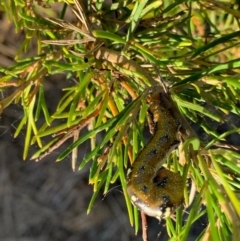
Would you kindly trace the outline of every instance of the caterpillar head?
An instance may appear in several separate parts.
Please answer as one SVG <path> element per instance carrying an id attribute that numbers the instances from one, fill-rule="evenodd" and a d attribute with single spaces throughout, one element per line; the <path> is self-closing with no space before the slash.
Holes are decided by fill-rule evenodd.
<path id="1" fill-rule="evenodd" d="M 161 168 L 154 177 L 153 181 L 148 184 L 141 182 L 140 180 L 138 184 L 131 185 L 131 183 L 128 184 L 128 192 L 131 198 L 132 203 L 137 206 L 140 211 L 142 211 L 149 216 L 153 216 L 160 220 L 160 219 L 168 217 L 182 204 L 183 200 L 183 194 L 184 184 L 183 179 L 180 174 L 171 171 L 164 168 Z"/>

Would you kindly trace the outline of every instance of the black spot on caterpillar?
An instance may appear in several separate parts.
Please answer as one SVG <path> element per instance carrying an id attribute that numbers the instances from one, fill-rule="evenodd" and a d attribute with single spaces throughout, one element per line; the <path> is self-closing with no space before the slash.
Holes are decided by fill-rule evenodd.
<path id="1" fill-rule="evenodd" d="M 131 171 L 128 176 L 127 190 L 133 204 L 138 207 L 138 209 L 150 216 L 160 219 L 168 216 L 183 202 L 183 191 L 184 185 L 183 178 L 177 173 L 175 173 L 162 167 L 168 156 L 179 145 L 179 141 L 177 138 L 178 130 L 179 132 L 180 122 L 172 114 L 170 109 L 166 101 L 166 94 L 158 92 L 152 96 L 149 105 L 149 109 L 152 114 L 155 132 L 153 136 L 146 146 L 141 150 L 133 164 Z"/>

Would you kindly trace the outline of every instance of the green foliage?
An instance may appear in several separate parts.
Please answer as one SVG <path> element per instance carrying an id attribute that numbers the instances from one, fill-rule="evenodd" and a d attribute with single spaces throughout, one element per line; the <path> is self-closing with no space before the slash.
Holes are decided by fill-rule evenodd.
<path id="1" fill-rule="evenodd" d="M 167 166 L 177 169 L 186 179 L 190 178 L 197 192 L 192 204 L 187 220 L 183 220 L 184 211 L 182 207 L 177 210 L 175 221 L 167 217 L 167 229 L 171 240 L 186 240 L 192 224 L 204 214 L 208 214 L 209 224 L 200 236 L 198 240 L 238 240 L 240 235 L 240 220 L 239 185 L 240 173 L 239 162 L 240 158 L 239 147 L 226 143 L 226 137 L 234 133 L 238 133 L 240 129 L 232 124 L 232 129 L 220 134 L 215 127 L 224 121 L 229 114 L 239 115 L 240 83 L 239 28 L 240 6 L 234 1 L 199 0 L 133 1 L 120 1 L 109 4 L 102 1 L 89 1 L 87 6 L 81 6 L 76 0 L 38 1 L 8 0 L 1 3 L 10 20 L 14 22 L 17 31 L 24 30 L 26 36 L 15 58 L 16 64 L 7 68 L 1 68 L 0 86 L 2 91 L 11 87 L 12 93 L 0 101 L 0 112 L 13 103 L 21 103 L 25 114 L 19 123 L 14 136 L 18 136 L 20 132 L 25 131 L 25 146 L 22 159 L 27 159 L 30 146 L 37 143 L 39 150 L 30 158 L 39 160 L 52 152 L 68 139 L 73 139 L 72 144 L 60 154 L 57 160 L 61 161 L 72 152 L 72 161 L 76 160 L 76 149 L 87 140 L 91 140 L 91 150 L 81 162 L 79 169 L 84 168 L 87 163 L 92 162 L 88 181 L 94 186 L 94 193 L 88 208 L 89 212 L 99 192 L 107 193 L 110 185 L 120 179 L 131 224 L 138 230 L 138 211 L 132 206 L 126 191 L 126 171 L 129 161 L 132 163 L 144 142 L 142 133 L 147 117 L 147 108 L 146 99 L 151 92 L 159 86 L 157 69 L 162 75 L 181 114 L 187 119 L 197 124 L 208 137 L 207 141 L 201 141 L 196 136 L 187 138 L 178 153 L 172 156 Z M 63 94 L 54 113 L 50 114 L 45 98 L 45 76 L 63 72 L 78 79 L 74 85 L 63 90 Z M 30 58 L 21 58 L 22 53 L 27 52 L 32 41 L 37 41 L 37 55 Z M 71 9 L 76 17 L 73 23 L 65 22 L 66 9 Z M 62 9 L 58 17 L 53 10 L 53 2 L 59 2 Z M 185 204 L 190 205 L 190 196 L 186 186 L 185 195 Z M 41 126 L 38 121 L 40 115 L 44 116 L 46 122 Z M 99 133 L 105 135 L 99 143 L 96 138 Z M 86 126 L 89 130 L 85 135 L 79 132 Z M 47 144 L 43 144 L 46 136 L 53 136 Z M 58 119 L 62 120 L 62 124 L 55 124 Z M 206 206 L 205 210 L 200 209 L 202 204 Z"/>

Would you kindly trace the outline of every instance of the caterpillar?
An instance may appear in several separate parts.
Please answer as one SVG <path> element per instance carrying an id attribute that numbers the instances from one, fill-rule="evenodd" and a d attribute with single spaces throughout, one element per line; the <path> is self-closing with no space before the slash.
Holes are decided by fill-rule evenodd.
<path id="1" fill-rule="evenodd" d="M 154 134 L 148 143 L 140 152 L 135 160 L 129 173 L 128 174 L 127 191 L 131 199 L 131 202 L 140 210 L 149 216 L 153 216 L 159 219 L 170 216 L 173 211 L 183 202 L 183 190 L 184 184 L 183 179 L 180 174 L 171 171 L 162 167 L 168 156 L 172 151 L 178 147 L 179 143 L 177 136 L 179 129 L 181 125 L 179 120 L 175 119 L 171 109 L 166 93 L 159 92 L 152 95 L 149 104 L 149 110 L 153 120 L 154 128 Z"/>

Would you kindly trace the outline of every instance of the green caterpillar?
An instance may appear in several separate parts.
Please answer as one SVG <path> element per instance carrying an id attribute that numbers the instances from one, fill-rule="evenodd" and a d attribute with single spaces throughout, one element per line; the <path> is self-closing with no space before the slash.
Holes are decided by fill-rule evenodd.
<path id="1" fill-rule="evenodd" d="M 183 196 L 184 182 L 182 177 L 178 174 L 164 168 L 162 166 L 171 152 L 178 147 L 179 141 L 177 138 L 178 132 L 181 125 L 171 112 L 171 107 L 168 103 L 166 93 L 158 93 L 152 94 L 149 106 L 149 110 L 152 115 L 154 126 L 154 135 L 145 147 L 141 150 L 133 164 L 132 168 L 128 176 L 127 190 L 133 204 L 146 214 L 155 217 L 159 219 L 170 216 L 173 211 L 183 202 Z"/>

